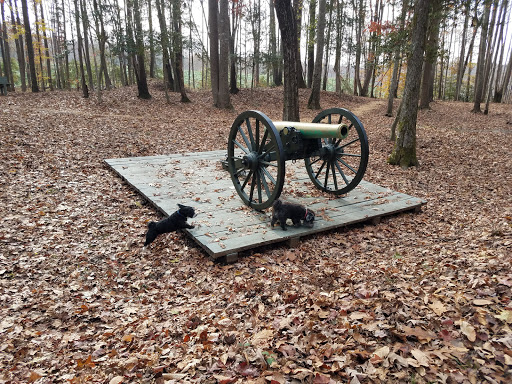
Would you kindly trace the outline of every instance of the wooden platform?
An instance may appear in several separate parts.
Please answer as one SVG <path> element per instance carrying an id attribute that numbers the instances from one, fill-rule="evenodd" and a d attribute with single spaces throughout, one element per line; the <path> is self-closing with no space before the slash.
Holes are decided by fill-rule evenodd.
<path id="1" fill-rule="evenodd" d="M 315 188 L 307 175 L 303 161 L 286 162 L 286 173 L 285 184 L 281 198 L 288 201 L 297 202 L 305 205 L 316 213 L 315 225 L 311 228 L 289 226 L 287 232 L 278 227 L 270 228 L 271 211 L 257 212 L 244 205 L 234 189 L 229 173 L 223 170 L 220 161 L 226 158 L 226 150 L 194 153 L 130 158 L 110 159 L 104 160 L 111 168 L 166 216 L 177 210 L 177 203 L 194 206 L 197 216 L 188 222 L 194 223 L 196 228 L 184 231 L 195 240 L 212 258 L 227 256 L 232 259 L 241 251 L 276 242 L 289 241 L 293 246 L 300 237 L 364 221 L 377 221 L 383 216 L 411 210 L 418 210 L 426 201 L 363 181 L 347 195 L 338 197 L 322 193 Z"/>

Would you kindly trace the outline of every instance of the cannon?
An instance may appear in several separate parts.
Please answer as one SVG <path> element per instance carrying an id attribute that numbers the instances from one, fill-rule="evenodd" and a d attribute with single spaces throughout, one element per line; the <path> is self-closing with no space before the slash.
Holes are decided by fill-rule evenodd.
<path id="1" fill-rule="evenodd" d="M 263 210 L 271 206 L 275 200 L 279 198 L 283 188 L 285 175 L 285 161 L 303 159 L 307 172 L 315 187 L 322 191 L 338 195 L 345 194 L 356 187 L 362 179 L 367 167 L 369 152 L 367 135 L 361 122 L 354 114 L 344 108 L 332 108 L 320 112 L 311 123 L 303 122 L 271 121 L 264 113 L 253 110 L 242 112 L 235 120 L 229 133 L 227 158 L 225 164 L 238 194 L 245 204 L 257 210 Z"/>

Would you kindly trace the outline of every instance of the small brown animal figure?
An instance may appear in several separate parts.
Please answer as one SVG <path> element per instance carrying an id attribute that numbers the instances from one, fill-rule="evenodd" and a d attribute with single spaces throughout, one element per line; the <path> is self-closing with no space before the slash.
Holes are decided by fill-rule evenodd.
<path id="1" fill-rule="evenodd" d="M 287 230 L 286 225 L 286 220 L 290 218 L 295 226 L 300 226 L 302 221 L 306 226 L 312 227 L 314 222 L 315 215 L 313 211 L 301 205 L 297 204 L 283 202 L 280 200 L 276 200 L 273 204 L 273 210 L 271 224 L 272 228 L 276 222 L 279 221 L 280 225 L 283 230 Z"/>

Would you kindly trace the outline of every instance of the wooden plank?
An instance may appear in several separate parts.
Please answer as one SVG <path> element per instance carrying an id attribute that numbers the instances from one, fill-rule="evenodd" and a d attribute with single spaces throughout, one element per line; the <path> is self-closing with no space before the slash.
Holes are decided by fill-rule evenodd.
<path id="1" fill-rule="evenodd" d="M 297 202 L 305 205 L 316 213 L 315 225 L 311 228 L 289 226 L 286 232 L 278 226 L 270 228 L 271 211 L 259 212 L 246 207 L 238 196 L 232 184 L 229 174 L 221 168 L 220 163 L 225 157 L 226 151 L 218 151 L 154 156 L 134 158 L 108 159 L 104 161 L 121 177 L 166 216 L 177 210 L 176 203 L 194 206 L 198 216 L 192 220 L 196 227 L 185 232 L 213 258 L 232 255 L 233 261 L 239 252 L 264 245 L 286 241 L 293 245 L 302 237 L 361 222 L 378 219 L 383 216 L 416 209 L 426 203 L 423 200 L 363 181 L 349 194 L 338 197 L 322 193 L 315 189 L 309 178 L 302 162 L 286 162 L 286 179 L 282 197 L 286 200 Z"/>

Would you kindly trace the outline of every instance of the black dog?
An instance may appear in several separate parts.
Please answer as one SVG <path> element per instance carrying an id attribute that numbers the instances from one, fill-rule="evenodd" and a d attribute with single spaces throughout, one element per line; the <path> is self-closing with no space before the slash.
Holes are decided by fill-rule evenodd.
<path id="1" fill-rule="evenodd" d="M 302 222 L 312 228 L 315 216 L 314 212 L 299 204 L 287 203 L 278 200 L 273 203 L 273 209 L 271 225 L 273 227 L 278 220 L 283 230 L 287 230 L 286 225 L 286 221 L 288 218 L 292 220 L 294 226 L 300 226 Z"/>
<path id="2" fill-rule="evenodd" d="M 191 218 L 195 216 L 194 208 L 178 204 L 179 210 L 175 212 L 168 217 L 158 222 L 151 221 L 148 225 L 148 230 L 146 235 L 146 239 L 144 247 L 148 245 L 154 241 L 158 235 L 178 230 L 179 229 L 187 228 L 191 229 L 195 227 L 187 223 L 187 218 Z"/>

